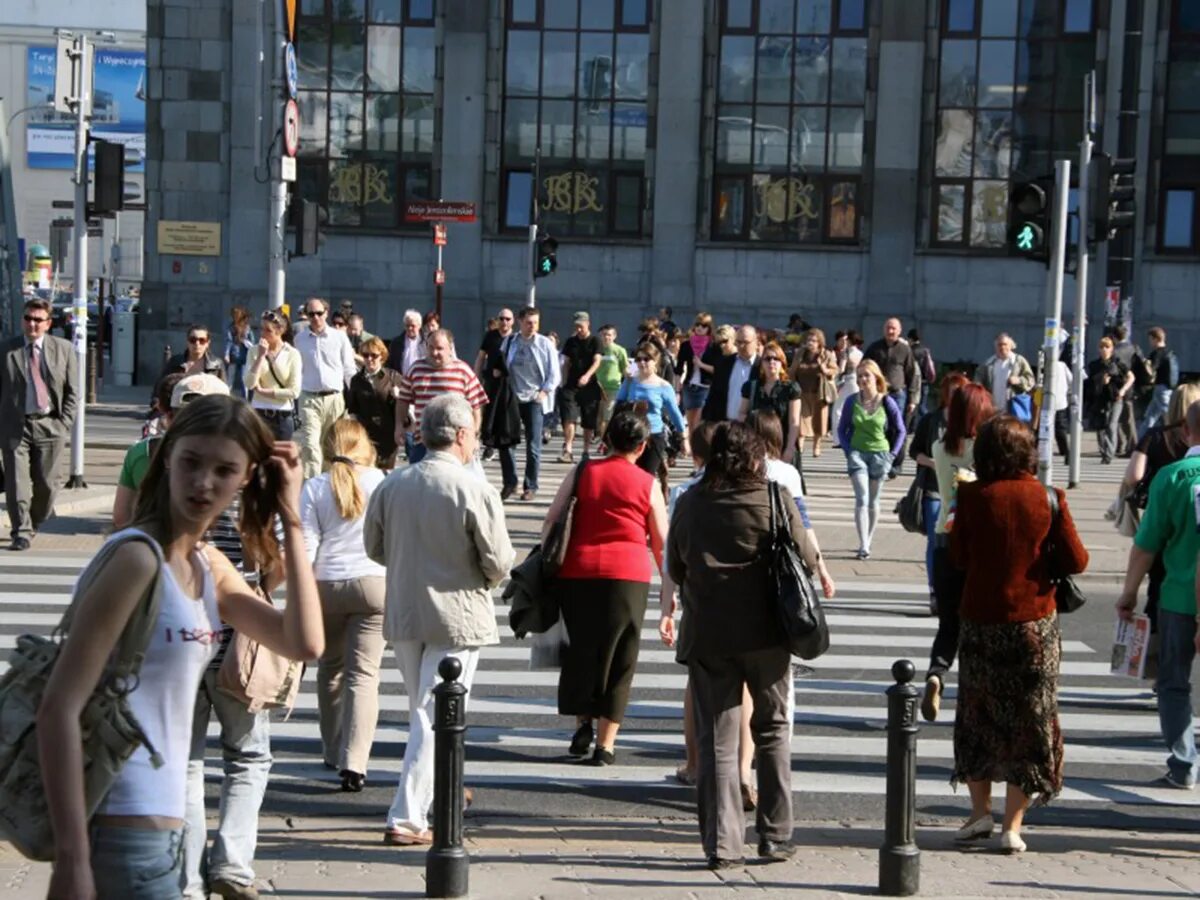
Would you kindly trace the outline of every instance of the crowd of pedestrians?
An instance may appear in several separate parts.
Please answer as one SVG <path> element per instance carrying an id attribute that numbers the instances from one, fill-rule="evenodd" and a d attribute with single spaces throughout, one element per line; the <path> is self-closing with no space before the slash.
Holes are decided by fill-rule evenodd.
<path id="1" fill-rule="evenodd" d="M 1020 853 L 1023 810 L 1055 797 L 1063 783 L 1056 693 L 1060 638 L 1053 583 L 1088 564 L 1061 490 L 1049 495 L 1035 480 L 1038 377 L 1009 334 L 996 335 L 994 354 L 971 372 L 940 371 L 918 333 L 892 317 L 872 344 L 853 329 L 826 334 L 796 319 L 782 332 L 720 323 L 701 311 L 684 335 L 666 310 L 643 323 L 628 351 L 610 323 L 594 331 L 588 312 L 576 313 L 566 342 L 542 333 L 539 310 L 499 311 L 472 361 L 435 316 L 406 311 L 402 333 L 386 343 L 351 308 L 310 297 L 296 323 L 281 309 L 261 313 L 256 334 L 246 309 L 233 310 L 222 357 L 212 354 L 209 329 L 190 327 L 186 351 L 168 360 L 154 394 L 161 421 L 125 457 L 106 565 L 79 599 L 78 619 L 93 629 L 88 641 L 69 640 L 42 709 L 43 763 L 65 773 L 50 797 L 61 852 L 55 890 L 113 896 L 168 857 L 151 896 L 253 897 L 256 822 L 271 765 L 268 716 L 219 692 L 214 684 L 236 632 L 286 658 L 318 660 L 318 705 L 323 758 L 343 791 L 360 792 L 368 781 L 384 652 L 390 644 L 409 697 L 409 739 L 383 839 L 395 845 L 429 845 L 433 789 L 432 692 L 439 661 L 455 656 L 469 690 L 483 647 L 499 642 L 492 592 L 515 565 L 503 504 L 536 499 L 550 422 L 556 416 L 568 471 L 549 507 L 543 539 L 570 504 L 573 520 L 564 564 L 552 582 L 566 633 L 557 698 L 570 756 L 613 766 L 655 573 L 661 576 L 659 635 L 688 669 L 682 782 L 696 784 L 703 851 L 712 869 L 740 864 L 745 809 L 757 809 L 758 855 L 770 861 L 792 856 L 790 735 L 795 701 L 788 642 L 770 605 L 771 484 L 781 485 L 788 529 L 826 598 L 836 592 L 805 502 L 803 456 L 840 448 L 853 492 L 858 561 L 870 559 L 883 484 L 912 459 L 922 502 L 931 613 L 939 619 L 920 709 L 936 720 L 954 658 L 960 661 L 953 778 L 969 785 L 972 813 L 956 837 L 968 841 L 992 835 L 991 783 L 1008 783 L 1000 847 Z M 1121 332 L 1100 340 L 1100 359 L 1088 366 L 1088 410 L 1102 426 L 1102 459 L 1132 453 L 1125 489 L 1143 512 L 1119 609 L 1130 615 L 1140 581 L 1149 573 L 1160 635 L 1159 706 L 1171 758 L 1168 782 L 1186 788 L 1196 782 L 1188 681 L 1194 652 L 1197 526 L 1193 487 L 1200 484 L 1200 387 L 1183 385 L 1161 328 L 1149 331 L 1150 357 L 1122 350 Z M 78 711 L 141 597 L 162 585 L 168 628 L 152 641 L 133 700 L 164 767 L 139 749 L 89 828 L 79 802 Z M 22 378 L 17 400 L 6 383 L 0 402 L 23 410 L 26 431 L 45 417 L 68 426 L 73 402 L 60 376 L 33 363 L 59 349 L 42 343 L 39 300 L 27 305 L 25 341 L 8 358 Z M 210 848 L 204 838 L 203 762 L 210 715 L 218 718 L 225 769 L 218 829 Z M 683 460 L 694 470 L 670 491 L 667 469 Z M 1140 384 L 1147 402 L 1139 440 L 1132 398 Z M 502 490 L 491 488 L 481 466 L 498 456 Z M 268 602 L 279 587 L 288 593 L 285 609 Z M 30 528 L 18 510 L 13 542 Z M 6 474 L 20 460 L 5 447 Z"/>

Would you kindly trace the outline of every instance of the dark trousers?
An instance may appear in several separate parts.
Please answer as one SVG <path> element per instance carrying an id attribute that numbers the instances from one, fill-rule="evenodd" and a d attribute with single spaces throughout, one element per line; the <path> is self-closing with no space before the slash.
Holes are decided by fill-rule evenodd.
<path id="1" fill-rule="evenodd" d="M 1070 420 L 1070 411 L 1068 409 L 1055 412 L 1054 419 L 1054 435 L 1058 452 L 1069 462 L 1070 450 L 1069 442 Z"/>
<path id="2" fill-rule="evenodd" d="M 954 567 L 950 560 L 949 547 L 944 545 L 948 536 L 939 536 L 933 551 L 933 578 L 938 610 L 938 626 L 930 652 L 930 664 L 927 674 L 942 677 L 952 667 L 957 654 L 961 626 L 959 612 L 965 581 L 965 572 Z"/>
<path id="3" fill-rule="evenodd" d="M 660 477 L 667 460 L 667 445 L 665 431 L 656 434 L 652 434 L 647 442 L 644 450 L 637 462 L 638 467 L 651 474 L 656 478 Z"/>
<path id="4" fill-rule="evenodd" d="M 1137 419 L 1133 396 L 1129 393 L 1119 405 L 1118 437 L 1116 451 L 1118 456 L 1129 456 L 1137 446 Z"/>
<path id="5" fill-rule="evenodd" d="M 530 491 L 538 491 L 538 485 L 544 416 L 541 403 L 536 400 L 519 403 L 519 408 L 526 448 L 526 459 L 523 488 Z M 518 482 L 516 470 L 515 448 L 510 446 L 500 449 L 500 457 L 503 485 L 515 488 Z"/>
<path id="6" fill-rule="evenodd" d="M 1102 462 L 1110 462 L 1114 456 L 1121 454 L 1119 448 L 1120 442 L 1119 438 L 1120 420 L 1124 408 L 1123 404 L 1114 400 L 1109 403 L 1103 414 L 1101 429 L 1098 433 L 1098 441 L 1100 457 Z"/>
<path id="7" fill-rule="evenodd" d="M 277 441 L 292 441 L 295 429 L 295 413 L 290 410 L 282 411 L 257 409 L 256 411 L 271 431 Z"/>
<path id="8" fill-rule="evenodd" d="M 61 482 L 60 463 L 69 436 L 60 430 L 60 421 L 54 417 L 34 418 L 26 417 L 21 439 L 13 449 L 5 448 L 2 453 L 7 510 L 9 515 L 12 537 L 31 537 L 53 513 L 54 500 Z"/>
<path id="9" fill-rule="evenodd" d="M 738 753 L 743 683 L 748 687 L 753 704 L 750 727 L 755 746 L 757 779 L 759 795 L 755 825 L 759 837 L 775 841 L 790 841 L 793 829 L 790 730 L 787 713 L 789 693 L 792 689 L 790 655 L 786 647 L 778 647 L 726 657 L 694 658 L 687 661 L 694 709 L 698 757 L 697 798 L 700 833 L 705 855 L 737 860 L 744 856 L 745 816 L 742 803 Z"/>

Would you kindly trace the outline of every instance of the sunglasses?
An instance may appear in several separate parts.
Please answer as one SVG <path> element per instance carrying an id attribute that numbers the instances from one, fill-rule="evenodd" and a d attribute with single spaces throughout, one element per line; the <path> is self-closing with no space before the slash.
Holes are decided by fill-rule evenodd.
<path id="1" fill-rule="evenodd" d="M 328 311 L 321 309 L 323 310 L 307 310 L 306 315 L 311 318 L 312 317 L 322 317 L 326 315 Z"/>
<path id="2" fill-rule="evenodd" d="M 206 344 L 209 342 L 209 338 L 203 337 L 189 336 L 186 341 L 191 344 Z"/>
<path id="3" fill-rule="evenodd" d="M 269 322 L 275 324 L 282 324 L 283 319 L 280 315 L 271 311 L 263 313 L 261 317 L 262 321 Z"/>
<path id="4" fill-rule="evenodd" d="M 360 355 L 365 359 L 378 359 L 381 355 L 377 353 L 364 353 Z"/>
<path id="5" fill-rule="evenodd" d="M 782 365 L 786 365 L 785 360 L 778 357 L 773 356 L 769 356 L 765 358 L 765 362 L 776 362 Z"/>
<path id="6" fill-rule="evenodd" d="M 49 317 L 39 316 L 24 315 L 23 318 L 25 322 L 34 323 L 42 323 L 50 321 Z"/>
<path id="7" fill-rule="evenodd" d="M 639 363 L 651 363 L 654 361 L 652 357 L 638 356 L 640 357 L 635 357 L 635 361 Z"/>
<path id="8" fill-rule="evenodd" d="M 499 321 L 513 321 L 515 317 L 509 316 L 501 316 L 500 318 L 499 316 Z"/>

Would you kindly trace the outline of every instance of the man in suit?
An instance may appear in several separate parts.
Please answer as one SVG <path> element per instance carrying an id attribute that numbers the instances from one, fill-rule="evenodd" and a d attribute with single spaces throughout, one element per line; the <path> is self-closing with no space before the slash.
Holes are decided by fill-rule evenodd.
<path id="1" fill-rule="evenodd" d="M 21 334 L 0 344 L 0 445 L 3 459 L 7 508 L 11 527 L 11 551 L 25 551 L 40 525 L 52 515 L 55 495 L 59 484 L 59 463 L 77 410 L 76 377 L 76 358 L 70 342 L 50 335 L 51 307 L 49 301 L 35 298 L 25 302 Z"/>
<path id="2" fill-rule="evenodd" d="M 758 364 L 759 346 L 757 331 L 753 326 L 744 325 L 738 328 L 735 339 L 736 353 L 723 357 L 715 363 L 710 390 L 702 411 L 702 420 L 715 422 L 738 419 L 742 397 L 742 386 L 753 377 Z"/>

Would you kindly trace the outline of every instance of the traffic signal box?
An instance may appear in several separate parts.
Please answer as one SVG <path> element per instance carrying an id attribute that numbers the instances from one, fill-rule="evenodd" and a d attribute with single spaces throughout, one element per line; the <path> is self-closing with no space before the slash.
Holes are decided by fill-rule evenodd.
<path id="1" fill-rule="evenodd" d="M 546 277 L 554 273 L 557 268 L 557 260 L 556 256 L 558 241 L 550 236 L 545 236 L 538 239 L 534 274 L 534 278 Z"/>
<path id="2" fill-rule="evenodd" d="M 1134 180 L 1136 169 L 1136 160 L 1132 158 L 1122 158 L 1114 159 L 1107 154 L 1097 154 L 1092 161 L 1092 180 L 1090 186 L 1091 239 L 1097 242 L 1106 241 L 1116 237 L 1120 231 L 1133 228 L 1136 218 L 1136 202 Z"/>
<path id="3" fill-rule="evenodd" d="M 1010 193 L 1009 206 L 1009 249 L 1014 255 L 1045 262 L 1049 261 L 1049 240 L 1051 232 L 1050 213 L 1053 203 L 1053 188 L 1034 181 L 1016 183 Z"/>
<path id="4" fill-rule="evenodd" d="M 123 208 L 125 189 L 124 183 L 125 149 L 122 144 L 101 140 L 94 140 L 94 191 L 91 209 L 94 214 L 101 214 L 117 212 Z"/>

